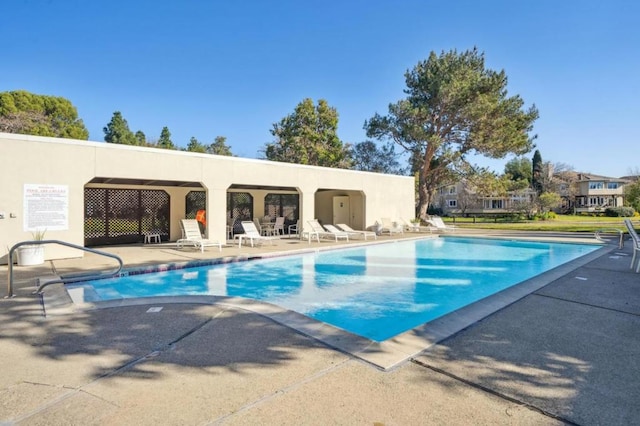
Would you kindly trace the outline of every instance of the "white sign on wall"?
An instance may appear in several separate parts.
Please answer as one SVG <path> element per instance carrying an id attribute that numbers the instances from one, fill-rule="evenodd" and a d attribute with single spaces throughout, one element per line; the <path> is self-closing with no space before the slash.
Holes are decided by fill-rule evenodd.
<path id="1" fill-rule="evenodd" d="M 23 223 L 24 231 L 49 230 L 68 230 L 68 224 L 69 189 L 67 185 L 56 185 L 24 184 L 24 206 Z"/>

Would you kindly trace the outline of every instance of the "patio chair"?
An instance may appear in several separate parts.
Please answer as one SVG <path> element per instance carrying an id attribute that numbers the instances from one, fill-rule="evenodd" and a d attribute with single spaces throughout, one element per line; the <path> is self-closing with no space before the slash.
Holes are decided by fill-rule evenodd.
<path id="1" fill-rule="evenodd" d="M 242 221 L 241 225 L 244 231 L 244 234 L 238 234 L 234 235 L 234 239 L 239 239 L 239 248 L 242 248 L 242 240 L 249 240 L 251 247 L 254 247 L 254 240 L 256 244 L 260 243 L 268 242 L 274 245 L 274 240 L 278 240 L 280 238 L 276 236 L 265 236 L 261 235 L 256 226 L 254 222 L 250 221 Z"/>
<path id="2" fill-rule="evenodd" d="M 352 229 L 349 225 L 343 224 L 336 224 L 336 227 L 343 231 L 348 233 L 349 235 L 360 236 L 366 240 L 369 237 L 373 237 L 373 239 L 377 239 L 377 236 L 375 232 L 371 231 L 366 231 L 356 230 Z"/>
<path id="3" fill-rule="evenodd" d="M 266 228 L 263 229 L 262 224 L 260 219 L 256 217 L 254 217 L 253 222 L 259 234 L 263 236 L 266 231 Z"/>
<path id="4" fill-rule="evenodd" d="M 443 221 L 441 217 L 437 216 L 430 216 L 432 217 L 428 220 L 426 222 L 434 227 L 436 231 L 445 232 L 455 232 L 457 228 L 458 227 L 456 227 L 452 225 L 446 225 Z"/>
<path id="5" fill-rule="evenodd" d="M 300 233 L 301 229 L 301 226 L 299 218 L 296 223 L 288 226 L 288 234 L 290 238 L 292 235 L 296 236 Z"/>
<path id="6" fill-rule="evenodd" d="M 235 220 L 237 220 L 233 217 L 228 217 L 227 220 L 226 230 L 227 232 L 227 238 L 229 239 L 233 239 L 234 231 Z"/>
<path id="7" fill-rule="evenodd" d="M 344 233 L 342 234 L 338 234 L 327 231 L 318 221 L 316 218 L 312 220 L 308 221 L 309 226 L 311 227 L 312 233 L 316 235 L 318 238 L 322 238 L 333 239 L 337 242 L 341 238 L 348 241 L 348 234 Z"/>
<path id="8" fill-rule="evenodd" d="M 275 223 L 271 220 L 270 216 L 266 215 L 259 219 L 254 218 L 254 222 L 260 234 L 264 236 L 270 236 L 274 235 L 274 227 Z"/>
<path id="9" fill-rule="evenodd" d="M 198 221 L 194 219 L 181 219 L 182 238 L 177 240 L 176 244 L 179 249 L 186 245 L 190 245 L 201 249 L 199 250 L 204 253 L 204 247 L 217 246 L 221 252 L 222 248 L 222 243 L 218 241 L 214 241 L 203 238 L 200 232 L 200 229 Z"/>
<path id="10" fill-rule="evenodd" d="M 281 216 L 280 217 L 276 217 L 276 220 L 273 226 L 272 231 L 273 235 L 284 235 L 284 226 L 285 218 Z"/>
<path id="11" fill-rule="evenodd" d="M 381 218 L 381 221 L 379 225 L 378 232 L 380 234 L 387 233 L 392 236 L 394 233 L 398 233 L 403 234 L 403 227 L 397 224 L 397 222 L 393 222 L 390 218 Z"/>

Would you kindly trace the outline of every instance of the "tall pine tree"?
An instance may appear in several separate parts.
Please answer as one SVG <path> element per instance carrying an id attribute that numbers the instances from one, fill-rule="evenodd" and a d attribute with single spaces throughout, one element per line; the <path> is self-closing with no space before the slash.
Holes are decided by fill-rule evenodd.
<path id="1" fill-rule="evenodd" d="M 110 122 L 103 129 L 105 135 L 104 140 L 109 143 L 123 144 L 128 145 L 139 145 L 138 140 L 134 134 L 129 128 L 127 121 L 123 117 L 120 111 L 115 111 Z"/>
<path id="2" fill-rule="evenodd" d="M 162 130 L 157 145 L 158 148 L 167 149 L 175 149 L 175 145 L 173 143 L 171 139 L 171 134 L 168 128 L 169 127 L 164 126 Z"/>
<path id="3" fill-rule="evenodd" d="M 544 170 L 544 166 L 540 152 L 536 150 L 533 157 L 532 162 L 532 186 L 538 193 L 538 194 L 542 193 L 543 188 Z"/>

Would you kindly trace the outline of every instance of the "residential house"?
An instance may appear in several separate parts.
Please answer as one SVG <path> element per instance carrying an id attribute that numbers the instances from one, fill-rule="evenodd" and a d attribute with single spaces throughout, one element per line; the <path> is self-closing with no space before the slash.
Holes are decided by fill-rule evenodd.
<path id="1" fill-rule="evenodd" d="M 466 186 L 465 181 L 463 180 L 454 184 L 448 185 L 440 188 L 434 201 L 434 206 L 441 209 L 443 215 L 452 216 L 495 215 L 503 215 L 513 213 L 533 204 L 537 195 L 534 189 L 528 189 L 510 192 L 505 195 L 487 196 L 480 196 Z"/>
<path id="2" fill-rule="evenodd" d="M 578 213 L 600 213 L 609 207 L 622 207 L 624 202 L 624 185 L 632 182 L 627 179 L 602 176 L 584 173 L 577 173 L 565 173 L 559 180 L 558 191 L 563 199 L 563 210 Z"/>
<path id="3" fill-rule="evenodd" d="M 550 182 L 562 198 L 562 204 L 559 211 L 574 213 L 602 213 L 607 207 L 622 207 L 624 202 L 624 185 L 630 183 L 633 179 L 623 178 L 617 178 L 574 172 L 555 173 Z M 513 191 L 503 196 L 479 196 L 465 186 L 465 182 L 462 180 L 454 184 L 444 186 L 438 190 L 434 205 L 442 210 L 442 214 L 454 216 L 487 215 L 499 215 L 530 208 L 535 202 L 537 195 L 536 191 L 530 188 L 525 190 Z"/>

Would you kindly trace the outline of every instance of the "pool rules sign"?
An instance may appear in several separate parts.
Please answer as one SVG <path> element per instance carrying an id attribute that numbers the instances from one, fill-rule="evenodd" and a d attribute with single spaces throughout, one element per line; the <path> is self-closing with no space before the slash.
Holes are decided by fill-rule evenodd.
<path id="1" fill-rule="evenodd" d="M 69 191 L 67 185 L 58 185 L 24 184 L 24 205 L 23 223 L 24 231 L 51 230 L 68 230 L 68 221 Z"/>

